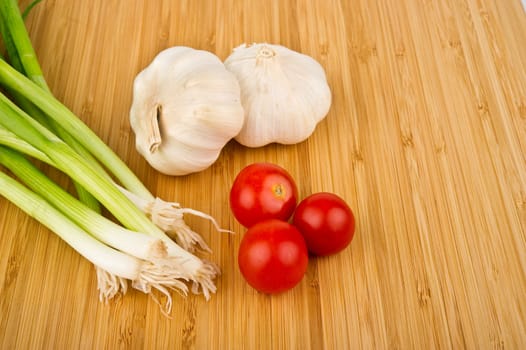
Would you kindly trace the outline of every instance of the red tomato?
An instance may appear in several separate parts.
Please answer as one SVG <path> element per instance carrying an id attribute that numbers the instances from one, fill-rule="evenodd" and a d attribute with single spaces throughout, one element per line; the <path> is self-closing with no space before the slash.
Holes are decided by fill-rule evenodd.
<path id="1" fill-rule="evenodd" d="M 242 169 L 235 179 L 230 192 L 230 207 L 236 219 L 243 225 L 248 228 L 258 222 L 270 219 L 278 219 L 286 221 L 290 218 L 296 206 L 298 193 L 296 184 L 290 174 L 284 169 L 277 165 L 269 163 L 254 163 Z"/>
<path id="2" fill-rule="evenodd" d="M 300 282 L 306 271 L 308 263 L 308 251 L 304 240 L 301 234 L 294 226 L 281 220 L 271 219 L 256 224 L 247 230 L 241 242 L 238 254 L 238 262 L 240 270 L 249 285 L 261 292 L 268 293 L 278 293 L 292 288 Z"/>
<path id="3" fill-rule="evenodd" d="M 315 255 L 321 256 L 333 254 L 339 252 L 349 245 L 354 236 L 355 228 L 355 218 L 350 208 L 341 198 L 336 195 L 331 193 L 322 192 L 311 195 L 300 202 L 294 214 L 293 223 L 304 236 L 307 246 L 310 252 Z"/>

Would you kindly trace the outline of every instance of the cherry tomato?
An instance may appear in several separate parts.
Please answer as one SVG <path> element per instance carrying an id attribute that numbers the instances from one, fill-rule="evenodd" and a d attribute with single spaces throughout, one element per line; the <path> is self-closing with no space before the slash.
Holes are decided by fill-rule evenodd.
<path id="1" fill-rule="evenodd" d="M 269 163 L 254 163 L 242 169 L 235 179 L 230 192 L 230 207 L 236 219 L 244 226 L 248 228 L 258 222 L 270 219 L 278 219 L 286 221 L 290 218 L 296 206 L 298 193 L 297 187 L 291 175 L 284 169 L 277 165 Z"/>
<path id="2" fill-rule="evenodd" d="M 238 262 L 241 273 L 249 284 L 258 291 L 270 294 L 282 292 L 296 286 L 302 279 L 306 271 L 308 263 L 308 250 L 302 235 L 295 227 L 288 223 L 280 220 L 271 219 L 256 224 L 249 228 L 242 239 L 238 254 Z"/>
<path id="3" fill-rule="evenodd" d="M 355 219 L 352 211 L 343 199 L 334 194 L 325 192 L 320 192 L 307 197 L 300 202 L 294 214 L 293 223 L 304 236 L 309 251 L 314 255 L 323 256 L 333 254 L 339 252 L 348 246 L 353 238 L 355 230 Z"/>

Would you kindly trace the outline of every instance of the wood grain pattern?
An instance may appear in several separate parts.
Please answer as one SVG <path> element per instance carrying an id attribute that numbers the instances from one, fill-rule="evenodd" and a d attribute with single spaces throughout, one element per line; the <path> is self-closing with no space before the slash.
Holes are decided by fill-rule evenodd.
<path id="1" fill-rule="evenodd" d="M 188 222 L 210 245 L 214 253 L 208 257 L 222 268 L 217 294 L 207 303 L 201 296 L 175 297 L 172 320 L 164 317 L 152 299 L 133 291 L 105 305 L 98 301 L 94 268 L 54 235 L 0 198 L 0 349 L 28 348 L 139 349 L 346 349 L 350 348 L 435 349 L 526 349 L 526 40 L 526 15 L 519 0 L 370 1 L 366 0 L 259 1 L 239 0 L 156 1 L 44 0 L 28 17 L 26 23 L 53 93 L 76 113 L 121 156 L 156 195 L 208 213 L 237 235 L 218 234 L 208 222 L 189 216 Z M 178 44 L 212 51 L 224 60 L 238 44 L 264 41 L 278 43 L 314 57 L 325 67 L 334 98 L 330 113 L 306 142 L 292 146 L 273 145 L 251 150 L 231 141 L 211 168 L 197 174 L 175 178 L 158 174 L 137 154 L 128 120 L 133 78 L 161 49 Z M 253 161 L 271 161 L 286 167 L 298 181 L 301 197 L 317 191 L 335 191 L 350 203 L 357 217 L 357 234 L 350 248 L 336 256 L 312 259 L 303 282 L 291 292 L 273 296 L 259 294 L 245 284 L 236 266 L 236 255 L 243 230 L 228 211 L 228 189 L 238 171 Z M 58 176 L 58 181 L 68 186 L 67 179 Z"/>

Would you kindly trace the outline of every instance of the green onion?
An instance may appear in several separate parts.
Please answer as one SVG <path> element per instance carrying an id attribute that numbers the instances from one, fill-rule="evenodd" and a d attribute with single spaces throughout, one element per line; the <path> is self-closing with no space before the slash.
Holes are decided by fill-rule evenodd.
<path id="1" fill-rule="evenodd" d="M 91 192 L 123 225 L 130 229 L 143 232 L 149 232 L 162 237 L 160 230 L 154 225 L 119 191 L 102 175 L 92 169 L 87 162 L 66 144 L 56 137 L 52 138 L 43 134 L 29 122 L 31 118 L 2 94 L 0 94 L 0 124 L 23 139 L 27 142 L 47 155 L 58 168 Z"/>
<path id="2" fill-rule="evenodd" d="M 226 231 L 219 228 L 215 220 L 208 215 L 192 209 L 182 208 L 176 203 L 170 203 L 162 201 L 149 193 L 131 171 L 124 164 L 121 170 L 117 167 L 113 174 L 123 183 L 124 187 L 119 186 L 120 190 L 139 207 L 164 231 L 175 236 L 177 241 L 186 249 L 193 250 L 194 245 L 198 245 L 203 249 L 209 251 L 208 247 L 201 237 L 187 226 L 183 219 L 183 214 L 190 214 L 202 217 L 211 221 L 218 231 Z M 41 71 L 30 41 L 16 6 L 16 0 L 3 0 L 11 3 L 3 6 L 8 17 L 16 18 L 13 25 L 19 30 L 11 32 L 16 37 L 17 49 L 12 51 L 31 58 L 28 63 L 24 64 L 25 70 L 31 72 L 30 76 L 42 76 Z M 71 140 L 71 135 L 59 133 L 60 137 L 69 144 L 91 164 L 93 168 L 105 174 L 105 170 L 100 167 L 98 163 L 83 147 L 78 145 L 77 139 Z M 101 148 L 103 153 L 107 155 L 113 154 L 105 144 L 93 134 L 86 141 L 89 145 L 93 144 L 102 143 Z M 77 121 L 80 126 L 80 130 L 88 129 L 88 135 L 91 131 L 66 108 L 65 118 Z M 87 135 L 84 133 L 79 135 L 75 128 L 65 127 L 77 137 Z M 120 159 L 116 163 L 112 161 L 105 162 L 98 157 L 108 168 L 112 164 L 119 165 Z M 121 176 L 129 176 L 130 182 L 126 183 Z M 65 107 L 55 100 L 57 107 Z M 138 186 L 131 185 L 134 181 Z M 55 122 L 55 125 L 64 124 Z M 49 116 L 53 118 L 54 114 Z"/>
<path id="3" fill-rule="evenodd" d="M 0 144 L 8 147 L 19 152 L 27 155 L 31 157 L 51 165 L 52 161 L 43 153 L 18 137 L 17 135 L 11 132 L 0 125 Z"/>
<path id="4" fill-rule="evenodd" d="M 4 39 L 9 56 L 12 60 L 16 57 L 17 64 L 12 66 L 18 69 L 22 68 L 27 77 L 49 92 L 49 89 L 43 75 L 24 23 L 16 0 L 2 0 L 0 3 L 0 13 L 2 17 L 2 35 Z"/>
<path id="5" fill-rule="evenodd" d="M 28 5 L 22 14 L 22 18 L 25 19 L 29 14 L 33 8 L 33 7 L 37 5 L 41 0 L 34 0 Z"/>
<path id="6" fill-rule="evenodd" d="M 16 0 L 0 0 L 0 28 L 12 67 L 0 55 L 0 84 L 12 99 L 0 92 L 0 144 L 8 147 L 0 146 L 0 162 L 30 188 L 30 190 L 0 171 L 2 189 L 0 193 L 65 239 L 71 246 L 92 259 L 97 267 L 98 284 L 102 299 L 110 298 L 118 291 L 126 292 L 128 278 L 134 287 L 147 293 L 153 288 L 167 295 L 170 304 L 169 289 L 178 289 L 186 294 L 187 288 L 183 281 L 192 282 L 192 293 L 202 293 L 207 300 L 216 288 L 213 281 L 219 271 L 214 264 L 200 259 L 183 248 L 191 250 L 196 243 L 208 250 L 203 240 L 184 223 L 183 214 L 197 215 L 211 220 L 219 230 L 217 223 L 206 214 L 155 198 L 123 161 L 85 124 L 50 92 L 33 48 Z M 47 163 L 68 175 L 76 185 L 79 196 L 88 206 L 80 202 L 49 179 L 19 152 Z M 123 267 L 107 266 L 84 251 L 95 251 L 98 244 L 108 252 L 116 252 L 130 261 L 130 266 L 136 267 L 133 273 Z M 101 216 L 96 202 L 90 203 L 90 197 L 101 203 L 123 226 L 117 224 Z M 175 233 L 182 247 L 170 239 L 166 233 Z M 63 231 L 72 229 L 75 239 Z M 40 212 L 53 213 L 47 218 Z M 31 8 L 40 0 L 35 0 L 27 9 Z M 118 266 L 122 262 L 115 257 Z M 10 186 L 13 181 L 18 186 Z"/>
<path id="7" fill-rule="evenodd" d="M 16 92 L 33 103 L 47 115 L 76 137 L 78 141 L 100 161 L 106 168 L 110 170 L 121 183 L 129 190 L 144 198 L 149 198 L 153 199 L 153 196 L 127 166 L 100 138 L 73 113 L 59 101 L 51 95 L 43 92 L 40 87 L 10 66 L 4 61 L 0 59 L 0 84 L 7 87 L 11 90 Z"/>
<path id="8" fill-rule="evenodd" d="M 55 137 L 49 137 L 40 132 L 36 127 L 32 125 L 31 118 L 4 96 L 0 93 L 0 124 L 45 154 L 50 158 L 55 166 L 87 189 L 127 228 L 133 231 L 142 232 L 164 240 L 168 250 L 168 256 L 173 257 L 181 256 L 185 258 L 183 264 L 185 271 L 192 271 L 193 287 L 192 291 L 196 292 L 200 288 L 207 299 L 210 295 L 210 291 L 215 292 L 215 286 L 212 281 L 218 271 L 214 266 L 196 257 L 169 239 L 167 235 L 153 223 L 105 176 L 92 169 L 88 163 L 65 143 Z"/>
<path id="9" fill-rule="evenodd" d="M 98 268 L 97 272 L 101 299 L 113 296 L 115 290 L 126 289 L 126 284 L 124 280 L 131 280 L 133 287 L 146 293 L 150 293 L 152 289 L 158 290 L 168 298 L 163 312 L 170 313 L 171 305 L 171 297 L 169 291 L 175 288 L 186 294 L 187 288 L 185 284 L 178 279 L 182 277 L 178 274 L 173 274 L 148 261 L 142 260 L 121 252 L 102 243 L 91 236 L 44 199 L 4 173 L 0 171 L 0 194 L 56 234 L 80 254 Z"/>
<path id="10" fill-rule="evenodd" d="M 108 247 L 92 237 L 80 228 L 59 211 L 52 206 L 45 200 L 16 181 L 3 172 L 0 172 L 0 194 L 31 216 L 58 235 L 84 257 L 96 265 L 119 276 L 129 279 L 136 279 L 139 273 L 139 265 L 138 260 L 116 250 Z"/>
<path id="11" fill-rule="evenodd" d="M 129 231 L 105 218 L 87 207 L 53 182 L 25 158 L 17 152 L 0 145 L 0 163 L 12 172 L 32 190 L 46 200 L 48 205 L 53 205 L 64 213 L 62 216 L 66 216 L 86 232 L 92 235 L 100 241 L 131 256 L 147 261 L 149 270 L 154 275 L 133 281 L 133 287 L 148 293 L 152 287 L 160 290 L 167 295 L 169 302 L 171 298 L 163 287 L 167 286 L 171 289 L 177 288 L 181 293 L 186 294 L 188 290 L 183 281 L 191 280 L 194 271 L 187 269 L 189 256 L 185 255 L 179 255 L 174 257 L 168 256 L 166 245 L 164 241 L 145 234 Z M 124 275 L 116 275 L 113 269 L 99 268 L 97 272 L 99 277 L 99 289 L 103 300 L 112 297 L 119 290 L 118 286 L 124 281 L 108 283 L 118 277 L 129 278 Z M 205 273 L 209 268 L 205 266 Z"/>
<path id="12" fill-rule="evenodd" d="M 211 221 L 215 228 L 220 232 L 232 232 L 220 228 L 216 221 L 210 216 L 199 211 L 188 208 L 183 208 L 177 203 L 163 201 L 159 198 L 155 198 L 153 201 L 144 199 L 130 192 L 114 183 L 117 188 L 144 213 L 161 229 L 174 237 L 179 245 L 186 250 L 194 252 L 196 245 L 202 250 L 210 252 L 211 250 L 201 236 L 192 230 L 185 222 L 183 217 L 185 213 L 204 218 Z M 57 167 L 48 156 L 21 139 L 16 135 L 0 125 L 0 144 L 11 148 L 54 167 Z"/>
<path id="13" fill-rule="evenodd" d="M 79 226 L 99 240 L 119 250 L 141 259 L 160 259 L 166 257 L 166 248 L 163 241 L 146 234 L 134 232 L 128 230 L 92 210 L 76 199 L 52 181 L 23 156 L 19 153 L 6 147 L 0 146 L 0 162 L 30 188 L 64 213 Z"/>
<path id="14" fill-rule="evenodd" d="M 24 27 L 23 18 L 19 11 L 16 0 L 5 0 L 0 2 L 0 11 L 1 17 L 0 31 L 5 40 L 8 53 L 11 60 L 11 64 L 14 68 L 23 73 L 47 92 L 51 93 L 42 72 L 28 34 Z M 13 98 L 25 111 L 29 113 L 42 124 L 47 126 L 50 130 L 54 130 L 64 141 L 70 145 L 80 154 L 86 158 L 92 157 L 71 135 L 58 124 L 52 120 L 50 120 L 37 108 L 30 102 L 18 93 L 11 91 Z M 80 200 L 96 211 L 100 212 L 100 205 L 94 198 L 91 193 L 78 184 L 74 183 L 78 193 Z M 27 14 L 39 0 L 36 0 L 29 5 L 25 12 Z"/>

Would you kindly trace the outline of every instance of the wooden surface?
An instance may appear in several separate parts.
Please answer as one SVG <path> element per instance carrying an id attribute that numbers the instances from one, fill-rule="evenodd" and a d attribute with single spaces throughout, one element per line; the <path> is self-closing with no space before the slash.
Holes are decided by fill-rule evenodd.
<path id="1" fill-rule="evenodd" d="M 208 222 L 190 217 L 188 223 L 204 236 L 214 253 L 206 257 L 220 265 L 223 273 L 217 281 L 218 291 L 207 303 L 202 296 L 174 297 L 173 319 L 164 318 L 153 299 L 134 291 L 105 305 L 98 301 L 94 268 L 60 240 L 6 201 L 0 198 L 0 349 L 54 348 L 113 349 L 386 349 L 525 349 L 526 343 L 526 16 L 519 0 L 432 0 L 206 1 L 160 1 L 43 0 L 26 20 L 31 36 L 52 91 L 114 149 L 156 195 L 211 214 L 236 235 L 218 234 Z M 294 146 L 273 145 L 252 150 L 230 141 L 213 167 L 196 174 L 178 178 L 159 175 L 137 154 L 128 120 L 133 78 L 161 49 L 178 44 L 212 51 L 223 59 L 240 43 L 264 41 L 281 44 L 314 57 L 325 67 L 334 100 L 329 114 L 309 140 Z M 305 279 L 293 291 L 273 296 L 261 295 L 246 285 L 237 268 L 236 254 L 243 231 L 228 210 L 228 191 L 236 173 L 254 161 L 271 161 L 286 167 L 298 181 L 301 197 L 320 190 L 335 192 L 348 201 L 357 216 L 357 233 L 349 249 L 333 257 L 311 259 Z"/>

